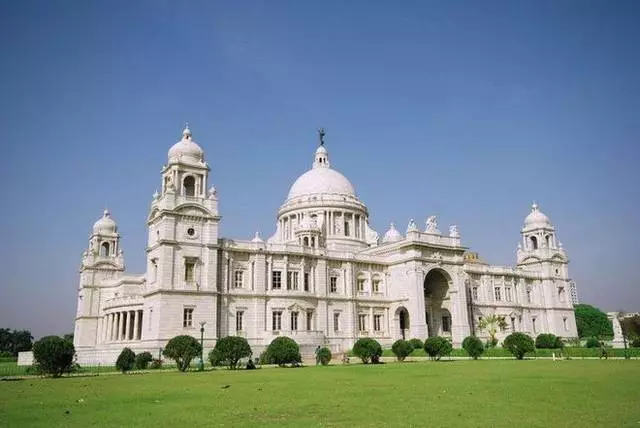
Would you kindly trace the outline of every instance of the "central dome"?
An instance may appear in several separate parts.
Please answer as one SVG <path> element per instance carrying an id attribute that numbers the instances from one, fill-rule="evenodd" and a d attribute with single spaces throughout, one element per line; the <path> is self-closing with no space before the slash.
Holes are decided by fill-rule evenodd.
<path id="1" fill-rule="evenodd" d="M 288 195 L 288 199 L 292 199 L 304 196 L 315 195 L 323 195 L 327 194 L 334 195 L 340 195 L 356 197 L 354 187 L 344 175 L 328 167 L 313 168 L 300 176 L 291 187 Z"/>

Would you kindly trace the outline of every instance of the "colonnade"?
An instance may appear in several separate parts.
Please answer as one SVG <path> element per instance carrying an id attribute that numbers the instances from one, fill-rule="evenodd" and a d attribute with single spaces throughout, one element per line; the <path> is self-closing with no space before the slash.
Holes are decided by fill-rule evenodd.
<path id="1" fill-rule="evenodd" d="M 130 341 L 135 340 L 141 340 L 142 328 L 143 310 L 129 310 L 125 311 L 112 312 L 105 315 L 102 320 L 102 342 Z"/>

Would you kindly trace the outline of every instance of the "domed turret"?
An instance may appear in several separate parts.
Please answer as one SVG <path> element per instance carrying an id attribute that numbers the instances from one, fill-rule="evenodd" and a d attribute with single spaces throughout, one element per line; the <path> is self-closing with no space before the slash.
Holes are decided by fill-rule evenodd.
<path id="1" fill-rule="evenodd" d="M 396 242 L 400 241 L 404 239 L 402 235 L 395 227 L 394 223 L 392 221 L 389 228 L 385 234 L 382 241 L 384 243 L 389 243 Z"/>
<path id="2" fill-rule="evenodd" d="M 543 213 L 539 210 L 539 206 L 534 202 L 532 205 L 530 214 L 525 218 L 524 223 L 524 230 L 530 230 L 538 228 L 551 228 L 553 227 L 548 217 Z"/>
<path id="3" fill-rule="evenodd" d="M 111 218 L 110 213 L 107 209 L 105 209 L 102 216 L 99 220 L 94 223 L 93 228 L 93 234 L 113 234 L 117 233 L 117 225 L 115 221 Z"/>
<path id="4" fill-rule="evenodd" d="M 182 133 L 182 139 L 171 147 L 168 153 L 169 162 L 185 161 L 188 162 L 204 162 L 204 153 L 200 146 L 193 141 L 191 132 L 187 123 Z"/>

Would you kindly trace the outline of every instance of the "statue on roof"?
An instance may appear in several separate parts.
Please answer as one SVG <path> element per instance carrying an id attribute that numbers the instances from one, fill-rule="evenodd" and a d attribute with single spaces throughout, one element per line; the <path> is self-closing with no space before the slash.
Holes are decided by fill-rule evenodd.
<path id="1" fill-rule="evenodd" d="M 321 147 L 322 146 L 323 146 L 325 142 L 324 139 L 325 135 L 325 131 L 324 128 L 320 128 L 318 131 L 319 139 Z"/>

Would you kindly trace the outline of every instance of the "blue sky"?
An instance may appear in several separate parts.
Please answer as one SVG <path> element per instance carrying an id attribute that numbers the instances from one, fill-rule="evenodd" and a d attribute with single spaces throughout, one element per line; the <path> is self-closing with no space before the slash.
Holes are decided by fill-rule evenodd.
<path id="1" fill-rule="evenodd" d="M 370 210 L 371 223 L 382 236 L 391 220 L 403 231 L 412 216 L 423 225 L 427 215 L 438 214 L 442 230 L 457 223 L 464 243 L 491 263 L 513 265 L 521 224 L 534 199 L 554 223 L 571 260 L 570 273 L 577 283 L 581 300 L 607 309 L 640 310 L 640 271 L 637 267 L 640 141 L 640 3 L 633 1 L 510 1 L 302 2 L 292 1 L 190 2 L 4 1 L 0 6 L 0 134 L 3 156 L 0 178 L 5 185 L 0 223 L 4 243 L 0 248 L 0 327 L 29 328 L 37 335 L 72 332 L 80 257 L 92 225 L 107 205 L 120 227 L 128 270 L 141 273 L 144 267 L 145 217 L 168 149 L 178 138 L 186 120 L 212 166 L 211 181 L 219 190 L 223 237 L 250 238 L 257 228 L 267 237 L 273 232 L 277 210 L 294 179 L 310 167 L 317 140 L 316 129 L 325 126 L 332 165 L 348 177 Z"/>

